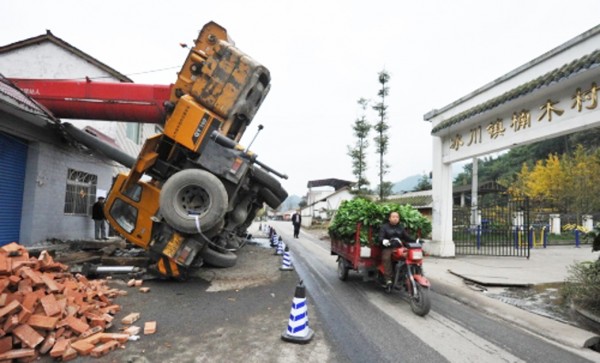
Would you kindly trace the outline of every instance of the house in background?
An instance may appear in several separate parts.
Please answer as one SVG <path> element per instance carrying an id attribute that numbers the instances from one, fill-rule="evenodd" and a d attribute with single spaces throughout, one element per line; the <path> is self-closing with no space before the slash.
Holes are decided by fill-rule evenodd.
<path id="1" fill-rule="evenodd" d="M 93 238 L 93 224 L 90 218 L 92 205 L 98 195 L 106 193 L 111 186 L 113 176 L 122 168 L 115 163 L 91 152 L 75 142 L 67 140 L 61 129 L 61 121 L 54 118 L 23 93 L 15 89 L 2 77 L 0 81 L 0 206 L 0 245 L 15 241 L 27 246 L 52 238 L 67 240 Z M 0 47 L 0 74 L 7 78 L 74 79 L 91 79 L 95 82 L 133 82 L 129 78 L 57 37 L 49 31 L 45 34 Z M 80 128 L 87 128 L 101 138 L 112 143 L 131 156 L 136 157 L 144 140 L 155 133 L 157 125 L 83 120 L 67 120 Z"/>
<path id="2" fill-rule="evenodd" d="M 337 179 L 323 179 L 319 180 L 309 181 L 307 185 L 309 189 L 307 196 L 307 205 L 301 209 L 302 223 L 303 226 L 311 226 L 315 221 L 328 220 L 332 218 L 341 203 L 345 200 L 351 200 L 355 196 L 351 193 L 351 189 L 353 182 Z"/>

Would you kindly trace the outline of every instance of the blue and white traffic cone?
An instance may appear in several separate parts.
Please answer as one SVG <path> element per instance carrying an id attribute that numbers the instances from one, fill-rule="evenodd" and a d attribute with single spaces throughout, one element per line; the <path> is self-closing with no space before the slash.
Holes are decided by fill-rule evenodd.
<path id="1" fill-rule="evenodd" d="M 275 255 L 282 255 L 283 253 L 284 248 L 284 244 L 281 238 L 279 238 L 279 240 L 275 253 Z"/>
<path id="2" fill-rule="evenodd" d="M 286 245 L 284 252 L 282 260 L 282 265 L 279 270 L 286 271 L 290 271 L 294 270 L 291 255 L 289 251 L 289 249 Z"/>
<path id="3" fill-rule="evenodd" d="M 271 238 L 271 242 L 270 243 L 271 247 L 277 247 L 279 242 L 279 238 L 276 233 L 274 233 Z"/>
<path id="4" fill-rule="evenodd" d="M 308 309 L 305 288 L 301 280 L 296 288 L 292 304 L 287 328 L 281 336 L 284 341 L 301 344 L 306 344 L 314 337 L 314 331 L 309 327 L 308 316 Z"/>

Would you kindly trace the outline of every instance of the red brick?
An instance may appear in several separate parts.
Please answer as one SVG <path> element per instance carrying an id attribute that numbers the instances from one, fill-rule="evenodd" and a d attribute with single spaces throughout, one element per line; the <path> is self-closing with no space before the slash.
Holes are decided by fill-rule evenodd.
<path id="1" fill-rule="evenodd" d="M 29 267 L 24 267 L 20 269 L 20 274 L 22 278 L 30 278 L 34 286 L 36 286 L 44 284 L 44 282 L 41 275 L 38 271 L 33 270 Z"/>
<path id="2" fill-rule="evenodd" d="M 0 274 L 5 275 L 3 274 L 8 274 L 12 271 L 12 267 L 10 265 L 10 261 L 7 256 L 7 254 L 5 251 L 1 251 L 0 254 Z"/>
<path id="3" fill-rule="evenodd" d="M 47 287 L 48 291 L 54 293 L 61 292 L 64 287 L 65 286 L 61 286 L 55 282 L 51 274 L 47 273 L 42 273 L 41 278 L 43 282 Z"/>
<path id="4" fill-rule="evenodd" d="M 32 281 L 28 278 L 26 278 L 19 281 L 18 286 L 18 292 L 25 294 L 33 292 Z"/>
<path id="5" fill-rule="evenodd" d="M 49 352 L 50 350 L 54 345 L 56 341 L 55 334 L 54 332 L 50 332 L 42 343 L 38 349 L 41 354 L 45 354 Z"/>
<path id="6" fill-rule="evenodd" d="M 23 252 L 27 253 L 27 250 L 22 246 L 15 242 L 11 242 L 11 243 L 5 245 L 1 247 L 2 250 L 8 253 L 15 252 L 19 252 L 19 254 L 22 254 Z"/>
<path id="7" fill-rule="evenodd" d="M 156 321 L 148 321 L 150 322 L 146 322 L 144 326 L 144 335 L 148 335 L 153 334 L 156 332 Z"/>
<path id="8" fill-rule="evenodd" d="M 2 329 L 4 332 L 8 333 L 12 332 L 13 329 L 19 325 L 18 315 L 11 315 L 6 321 Z"/>
<path id="9" fill-rule="evenodd" d="M 68 339 L 63 338 L 59 338 L 55 343 L 53 347 L 50 352 L 50 356 L 55 358 L 60 357 L 64 354 L 66 350 L 70 345 L 70 343 Z"/>
<path id="10" fill-rule="evenodd" d="M 15 274 L 19 273 L 20 275 L 20 271 L 24 268 L 31 267 L 35 268 L 37 264 L 37 261 L 34 261 L 26 260 L 21 257 L 16 257 L 18 258 L 11 258 L 12 262 L 12 273 Z"/>
<path id="11" fill-rule="evenodd" d="M 35 328 L 47 330 L 53 330 L 56 328 L 59 318 L 57 317 L 50 317 L 43 315 L 35 314 L 30 316 L 29 320 L 26 323 Z"/>
<path id="12" fill-rule="evenodd" d="M 8 336 L 6 337 L 0 338 L 0 354 L 3 353 L 4 353 L 12 349 L 13 347 L 12 341 L 12 337 Z"/>
<path id="13" fill-rule="evenodd" d="M 130 335 L 125 333 L 103 333 L 100 338 L 101 343 L 102 342 L 107 342 L 112 340 L 116 340 L 120 343 L 125 343 L 129 339 Z"/>
<path id="14" fill-rule="evenodd" d="M 124 332 L 125 333 L 131 336 L 139 334 L 141 329 L 139 326 L 134 326 L 132 325 L 123 330 Z"/>
<path id="15" fill-rule="evenodd" d="M 4 293 L 0 294 L 0 307 L 4 307 L 5 306 L 7 302 L 8 295 L 7 293 Z"/>
<path id="16" fill-rule="evenodd" d="M 38 294 L 31 292 L 33 293 L 25 294 L 24 299 L 22 303 L 23 307 L 29 309 L 30 311 L 34 311 L 38 304 L 40 298 Z"/>
<path id="17" fill-rule="evenodd" d="M 0 292 L 3 292 L 9 285 L 10 284 L 10 280 L 7 278 L 1 278 L 0 281 Z"/>
<path id="18" fill-rule="evenodd" d="M 122 324 L 126 324 L 128 325 L 133 323 L 139 319 L 140 317 L 140 313 L 131 313 L 129 314 L 123 318 L 122 318 L 121 322 Z"/>
<path id="19" fill-rule="evenodd" d="M 3 316 L 17 312 L 22 308 L 22 306 L 17 300 L 13 300 L 6 306 L 0 309 L 0 318 L 4 317 Z"/>
<path id="20" fill-rule="evenodd" d="M 95 348 L 95 345 L 85 341 L 86 340 L 80 340 L 71 344 L 71 347 L 75 349 L 79 354 L 85 356 L 85 355 L 89 355 L 91 351 Z"/>
<path id="21" fill-rule="evenodd" d="M 30 310 L 24 307 L 23 307 L 21 311 L 18 313 L 18 317 L 19 323 L 24 324 L 22 323 L 27 323 L 28 319 L 31 317 L 32 313 Z"/>
<path id="22" fill-rule="evenodd" d="M 31 348 L 34 348 L 44 340 L 44 337 L 37 332 L 27 324 L 22 324 L 14 329 L 13 334 L 19 338 L 22 342 L 24 344 Z"/>
<path id="23" fill-rule="evenodd" d="M 31 363 L 36 361 L 40 359 L 39 354 L 36 350 L 34 355 L 26 357 L 19 358 L 15 361 L 18 363 Z"/>
<path id="24" fill-rule="evenodd" d="M 103 332 L 103 328 L 99 327 L 93 327 L 80 334 L 80 338 L 82 339 L 87 338 L 98 333 Z"/>
<path id="25" fill-rule="evenodd" d="M 41 252 L 38 258 L 38 261 L 40 261 L 40 266 L 43 267 L 54 264 L 54 261 L 52 257 L 48 252 L 48 251 L 45 250 Z"/>
<path id="26" fill-rule="evenodd" d="M 89 325 L 84 322 L 81 320 L 73 316 L 70 316 L 64 319 L 64 320 L 70 329 L 79 334 L 83 333 L 89 329 Z"/>
<path id="27" fill-rule="evenodd" d="M 0 354 L 0 360 L 8 360 L 22 358 L 33 356 L 36 354 L 34 349 L 16 349 Z"/>
<path id="28" fill-rule="evenodd" d="M 103 328 L 103 329 L 107 327 L 107 321 L 101 317 L 94 317 L 90 319 L 89 318 L 89 322 L 90 326 L 95 327 L 99 327 Z"/>
<path id="29" fill-rule="evenodd" d="M 48 295 L 47 295 L 40 299 L 40 303 L 41 303 L 46 314 L 46 315 L 51 316 L 60 315 L 61 311 L 60 307 L 56 300 L 55 296 L 52 294 Z"/>
<path id="30" fill-rule="evenodd" d="M 85 285 L 90 285 L 90 283 L 88 279 L 84 276 L 78 273 L 75 276 L 78 282 Z"/>
<path id="31" fill-rule="evenodd" d="M 77 351 L 70 346 L 69 346 L 64 353 L 61 358 L 61 361 L 64 362 L 77 358 Z"/>
<path id="32" fill-rule="evenodd" d="M 116 349 L 119 345 L 120 344 L 116 341 L 113 340 L 106 343 L 100 345 L 94 348 L 90 353 L 91 356 L 96 357 L 100 357 Z"/>

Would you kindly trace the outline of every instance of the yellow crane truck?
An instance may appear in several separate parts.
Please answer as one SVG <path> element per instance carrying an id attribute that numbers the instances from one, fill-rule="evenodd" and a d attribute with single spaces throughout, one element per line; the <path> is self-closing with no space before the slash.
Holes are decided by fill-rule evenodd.
<path id="1" fill-rule="evenodd" d="M 102 152 L 131 169 L 117 175 L 105 201 L 105 214 L 110 225 L 130 242 L 149 251 L 160 274 L 175 278 L 184 278 L 188 269 L 206 262 L 216 266 L 229 267 L 235 265 L 237 256 L 233 251 L 242 244 L 248 227 L 264 203 L 275 209 L 287 198 L 287 193 L 273 174 L 283 179 L 288 177 L 259 162 L 256 156 L 238 143 L 270 89 L 270 73 L 266 68 L 236 48 L 224 28 L 211 21 L 204 26 L 189 53 L 163 106 L 164 120 L 163 131 L 146 140 L 136 160 L 113 149 L 68 123 L 63 124 L 67 133 L 89 147 Z"/>

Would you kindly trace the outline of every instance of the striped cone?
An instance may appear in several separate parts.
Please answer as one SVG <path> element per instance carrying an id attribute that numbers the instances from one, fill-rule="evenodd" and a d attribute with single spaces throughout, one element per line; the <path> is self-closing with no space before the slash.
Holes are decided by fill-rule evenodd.
<path id="1" fill-rule="evenodd" d="M 272 247 L 277 247 L 278 243 L 278 237 L 276 233 L 274 233 L 271 238 L 270 245 Z"/>
<path id="2" fill-rule="evenodd" d="M 282 255 L 283 253 L 284 248 L 284 244 L 282 240 L 279 240 L 275 253 L 275 255 Z"/>
<path id="3" fill-rule="evenodd" d="M 308 311 L 305 288 L 301 280 L 296 288 L 292 303 L 288 326 L 281 336 L 284 341 L 301 344 L 306 344 L 314 337 L 314 331 L 309 327 L 308 316 Z"/>
<path id="4" fill-rule="evenodd" d="M 279 270 L 286 271 L 290 271 L 294 270 L 291 255 L 289 252 L 289 249 L 286 245 L 284 252 L 282 260 L 282 265 Z"/>

